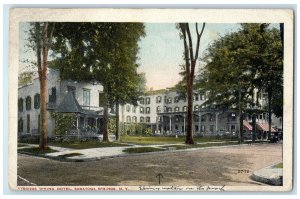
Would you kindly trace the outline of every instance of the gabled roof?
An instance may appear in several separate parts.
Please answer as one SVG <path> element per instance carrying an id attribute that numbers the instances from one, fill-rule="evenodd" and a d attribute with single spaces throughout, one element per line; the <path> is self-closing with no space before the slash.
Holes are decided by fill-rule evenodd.
<path id="1" fill-rule="evenodd" d="M 64 97 L 64 98 L 62 102 L 58 105 L 57 110 L 57 112 L 66 113 L 83 113 L 83 111 L 77 100 L 75 98 L 71 91 Z"/>

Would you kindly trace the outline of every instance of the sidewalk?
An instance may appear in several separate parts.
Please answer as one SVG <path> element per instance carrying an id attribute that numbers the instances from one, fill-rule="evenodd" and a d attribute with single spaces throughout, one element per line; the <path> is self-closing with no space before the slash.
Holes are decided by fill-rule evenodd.
<path id="1" fill-rule="evenodd" d="M 274 168 L 274 166 L 270 166 L 272 167 L 267 167 L 254 172 L 251 176 L 251 179 L 262 183 L 267 184 L 278 186 L 282 186 L 283 182 L 282 180 L 283 174 L 283 169 L 281 168 Z"/>
<path id="2" fill-rule="evenodd" d="M 205 149 L 203 148 L 197 148 L 181 149 L 175 150 L 174 147 L 166 147 L 164 146 L 184 145 L 183 143 L 181 144 L 166 144 L 144 145 L 133 145 L 118 147 L 104 147 L 98 148 L 80 149 L 76 149 L 59 147 L 50 145 L 50 147 L 59 152 L 47 153 L 40 156 L 47 158 L 55 159 L 63 161 L 75 161 L 79 162 L 90 161 L 98 160 L 106 158 L 119 157 L 137 155 L 145 155 L 145 153 L 127 153 L 122 151 L 128 148 L 148 147 L 159 148 L 167 149 L 165 151 L 153 152 L 147 152 L 147 154 L 156 153 L 175 152 L 196 150 Z M 238 145 L 227 145 L 223 146 L 216 146 L 206 147 L 204 148 L 219 147 L 225 147 L 240 146 Z M 29 144 L 27 146 L 17 148 L 20 149 L 30 147 L 36 147 L 39 145 Z M 197 143 L 200 145 L 204 144 L 225 143 L 223 142 L 206 142 L 202 143 Z M 65 155 L 71 155 L 71 157 L 61 157 Z"/>

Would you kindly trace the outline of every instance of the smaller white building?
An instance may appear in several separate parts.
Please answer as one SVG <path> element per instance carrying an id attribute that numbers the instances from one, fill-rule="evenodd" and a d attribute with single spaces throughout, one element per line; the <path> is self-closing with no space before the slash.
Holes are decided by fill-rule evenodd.
<path id="1" fill-rule="evenodd" d="M 47 82 L 47 107 L 48 111 L 47 115 L 48 119 L 48 131 L 49 137 L 54 135 L 55 122 L 50 113 L 51 111 L 55 111 L 67 94 L 71 92 L 83 110 L 83 114 L 80 114 L 79 121 L 79 127 L 82 128 L 88 126 L 97 126 L 100 130 L 102 119 L 102 107 L 100 107 L 99 96 L 103 89 L 102 84 L 84 83 L 68 80 L 60 80 L 59 70 L 48 69 Z M 34 135 L 39 133 L 40 113 L 40 84 L 38 78 L 34 78 L 31 83 L 18 88 L 18 131 L 19 135 L 26 134 L 30 134 Z"/>

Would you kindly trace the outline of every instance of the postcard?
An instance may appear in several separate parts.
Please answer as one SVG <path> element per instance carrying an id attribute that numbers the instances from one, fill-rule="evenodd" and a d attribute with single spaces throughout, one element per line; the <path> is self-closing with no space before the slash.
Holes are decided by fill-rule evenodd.
<path id="1" fill-rule="evenodd" d="M 154 192 L 167 192 L 276 191 L 291 191 L 293 187 L 293 92 L 294 16 L 292 10 L 284 9 L 80 9 L 12 8 L 10 12 L 9 47 L 9 185 L 12 190 L 25 191 L 80 191 L 117 192 L 121 191 Z"/>

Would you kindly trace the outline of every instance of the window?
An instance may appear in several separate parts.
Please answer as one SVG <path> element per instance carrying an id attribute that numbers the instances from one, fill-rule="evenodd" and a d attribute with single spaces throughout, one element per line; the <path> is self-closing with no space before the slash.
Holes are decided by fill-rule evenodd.
<path id="1" fill-rule="evenodd" d="M 19 133 L 23 132 L 23 120 L 21 117 L 18 121 L 18 131 Z"/>
<path id="2" fill-rule="evenodd" d="M 160 116 L 159 116 L 157 121 L 161 122 L 162 121 L 162 117 Z"/>
<path id="3" fill-rule="evenodd" d="M 214 125 L 210 125 L 210 132 L 214 132 Z"/>
<path id="4" fill-rule="evenodd" d="M 175 97 L 174 98 L 174 103 L 178 103 L 179 101 L 179 97 L 177 96 Z"/>
<path id="5" fill-rule="evenodd" d="M 205 132 L 206 130 L 205 125 L 201 125 L 201 132 Z"/>
<path id="6" fill-rule="evenodd" d="M 167 108 L 168 107 L 164 106 L 164 112 L 167 112 Z"/>
<path id="7" fill-rule="evenodd" d="M 31 115 L 27 114 L 27 133 L 30 133 L 30 116 Z"/>
<path id="8" fill-rule="evenodd" d="M 194 95 L 194 100 L 197 101 L 199 101 L 199 95 L 197 94 Z"/>
<path id="9" fill-rule="evenodd" d="M 143 123 L 144 121 L 144 117 L 140 117 L 140 122 Z"/>
<path id="10" fill-rule="evenodd" d="M 150 107 L 147 107 L 146 110 L 146 114 L 150 114 Z"/>
<path id="11" fill-rule="evenodd" d="M 18 101 L 18 108 L 19 112 L 23 112 L 23 98 L 20 98 Z"/>
<path id="12" fill-rule="evenodd" d="M 136 113 L 136 107 L 132 107 L 132 112 L 135 113 Z"/>
<path id="13" fill-rule="evenodd" d="M 126 122 L 131 122 L 131 117 L 129 116 L 126 117 Z"/>
<path id="14" fill-rule="evenodd" d="M 159 106 L 157 106 L 156 112 L 159 113 L 161 112 L 161 107 Z"/>
<path id="15" fill-rule="evenodd" d="M 86 106 L 90 106 L 90 90 L 88 89 L 83 89 L 83 105 Z"/>
<path id="16" fill-rule="evenodd" d="M 206 116 L 204 114 L 202 117 L 201 115 L 201 120 L 202 122 L 206 121 Z"/>
<path id="17" fill-rule="evenodd" d="M 137 117 L 135 116 L 132 117 L 132 122 L 136 123 L 137 121 Z"/>
<path id="18" fill-rule="evenodd" d="M 195 131 L 198 132 L 199 130 L 199 126 L 197 125 L 195 125 Z"/>
<path id="19" fill-rule="evenodd" d="M 172 103 L 172 98 L 170 97 L 169 96 L 168 101 L 169 104 Z"/>
<path id="20" fill-rule="evenodd" d="M 150 117 L 146 117 L 146 123 L 150 123 Z"/>
<path id="21" fill-rule="evenodd" d="M 235 125 L 231 125 L 231 132 L 235 131 Z"/>
<path id="22" fill-rule="evenodd" d="M 209 121 L 214 121 L 214 115 L 210 114 L 209 117 Z"/>
<path id="23" fill-rule="evenodd" d="M 35 109 L 39 109 L 40 107 L 40 94 L 37 93 L 34 97 L 34 107 Z"/>
<path id="24" fill-rule="evenodd" d="M 144 113 L 144 108 L 142 107 L 140 107 L 140 113 Z"/>
<path id="25" fill-rule="evenodd" d="M 26 110 L 31 110 L 31 98 L 32 97 L 28 96 L 26 98 Z"/>
<path id="26" fill-rule="evenodd" d="M 184 106 L 182 109 L 183 112 L 187 111 L 187 106 Z"/>
<path id="27" fill-rule="evenodd" d="M 150 98 L 148 98 L 150 97 L 146 98 L 146 104 L 150 104 Z"/>
<path id="28" fill-rule="evenodd" d="M 126 112 L 130 112 L 130 105 L 126 105 Z"/>
<path id="29" fill-rule="evenodd" d="M 161 103 L 161 96 L 157 96 L 156 99 L 156 103 Z"/>
<path id="30" fill-rule="evenodd" d="M 236 121 L 236 114 L 234 113 L 231 114 L 231 119 L 232 121 Z"/>
<path id="31" fill-rule="evenodd" d="M 202 92 L 202 94 L 200 94 L 200 100 L 205 100 L 205 96 Z"/>
<path id="32" fill-rule="evenodd" d="M 48 90 L 49 98 L 49 103 L 56 103 L 56 87 L 52 87 L 52 88 Z"/>
<path id="33" fill-rule="evenodd" d="M 172 108 L 170 107 L 168 107 L 168 111 L 166 112 L 170 112 L 168 113 L 172 112 Z"/>
<path id="34" fill-rule="evenodd" d="M 141 98 L 140 100 L 140 104 L 144 104 L 144 98 Z"/>
<path id="35" fill-rule="evenodd" d="M 199 106 L 197 105 L 194 106 L 194 111 L 198 111 L 199 110 Z"/>
<path id="36" fill-rule="evenodd" d="M 168 101 L 167 96 L 164 96 L 164 102 L 167 103 Z"/>
<path id="37" fill-rule="evenodd" d="M 179 107 L 175 107 L 175 112 L 179 112 Z"/>

